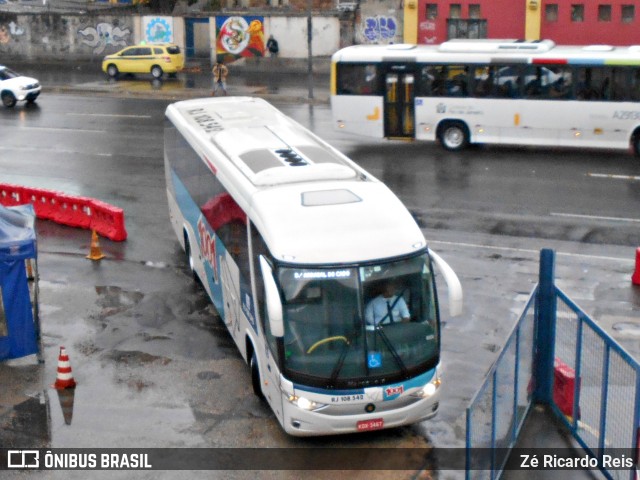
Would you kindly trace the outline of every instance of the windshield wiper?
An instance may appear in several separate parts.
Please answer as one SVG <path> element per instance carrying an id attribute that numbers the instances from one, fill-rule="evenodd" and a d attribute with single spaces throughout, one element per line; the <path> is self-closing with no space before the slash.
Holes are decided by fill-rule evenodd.
<path id="1" fill-rule="evenodd" d="M 342 348 L 340 355 L 336 364 L 332 372 L 330 379 L 331 384 L 335 384 L 338 376 L 343 366 L 349 349 L 351 345 L 351 342 L 346 342 Z"/>
<path id="2" fill-rule="evenodd" d="M 398 364 L 404 376 L 408 376 L 408 370 L 405 365 L 394 346 L 385 333 L 382 325 L 375 326 L 375 332 L 378 333 L 389 350 L 391 354 Z"/>

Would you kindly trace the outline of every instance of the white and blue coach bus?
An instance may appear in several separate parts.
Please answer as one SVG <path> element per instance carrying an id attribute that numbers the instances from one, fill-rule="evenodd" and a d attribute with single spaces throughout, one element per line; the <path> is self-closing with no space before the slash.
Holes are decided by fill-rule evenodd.
<path id="1" fill-rule="evenodd" d="M 250 365 L 254 392 L 267 401 L 286 432 L 299 436 L 344 433 L 393 427 L 422 421 L 436 415 L 439 400 L 441 332 L 433 264 L 437 265 L 447 283 L 452 316 L 460 313 L 462 296 L 461 285 L 450 267 L 428 247 L 419 226 L 396 196 L 383 184 L 331 146 L 263 100 L 255 98 L 233 97 L 189 100 L 171 104 L 166 110 L 165 163 L 170 218 L 193 274 L 200 279 L 245 360 Z M 390 284 L 396 289 L 390 315 L 385 319 L 365 319 L 366 306 Z"/>

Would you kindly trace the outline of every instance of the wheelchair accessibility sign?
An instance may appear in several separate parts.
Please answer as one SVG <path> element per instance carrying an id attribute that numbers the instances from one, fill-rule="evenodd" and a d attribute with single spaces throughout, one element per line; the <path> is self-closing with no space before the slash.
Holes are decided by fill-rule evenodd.
<path id="1" fill-rule="evenodd" d="M 382 366 L 382 357 L 380 352 L 371 352 L 368 354 L 367 361 L 368 367 L 372 369 L 377 368 L 381 368 Z"/>

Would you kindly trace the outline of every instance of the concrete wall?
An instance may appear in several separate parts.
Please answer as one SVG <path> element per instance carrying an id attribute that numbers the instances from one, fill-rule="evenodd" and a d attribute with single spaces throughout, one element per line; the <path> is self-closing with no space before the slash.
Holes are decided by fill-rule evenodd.
<path id="1" fill-rule="evenodd" d="M 114 15 L 76 16 L 64 14 L 20 14 L 0 12 L 0 55 L 7 57 L 20 57 L 29 59 L 82 60 L 99 60 L 105 55 L 113 53 L 128 45 L 132 45 L 144 40 L 150 41 L 170 39 L 181 47 L 185 47 L 185 22 L 183 17 Z M 272 33 L 279 43 L 281 58 L 307 58 L 307 16 L 264 16 L 264 40 Z M 338 16 L 323 15 L 313 17 L 313 35 L 312 52 L 314 56 L 329 56 L 340 48 L 340 22 Z M 210 17 L 208 26 L 203 25 L 204 30 L 198 30 L 197 35 L 202 38 L 196 39 L 199 45 L 207 41 L 214 57 L 216 45 L 215 17 Z"/>

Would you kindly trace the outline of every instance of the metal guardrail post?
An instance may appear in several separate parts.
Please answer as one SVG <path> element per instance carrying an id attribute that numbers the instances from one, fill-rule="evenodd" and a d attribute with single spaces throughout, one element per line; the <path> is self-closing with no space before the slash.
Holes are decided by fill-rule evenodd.
<path id="1" fill-rule="evenodd" d="M 555 272 L 555 252 L 550 249 L 542 249 L 540 253 L 540 263 L 538 295 L 536 301 L 536 320 L 535 353 L 536 357 L 535 366 L 535 388 L 533 398 L 536 403 L 551 404 L 553 399 L 554 361 L 555 349 L 557 296 L 554 282 Z"/>

